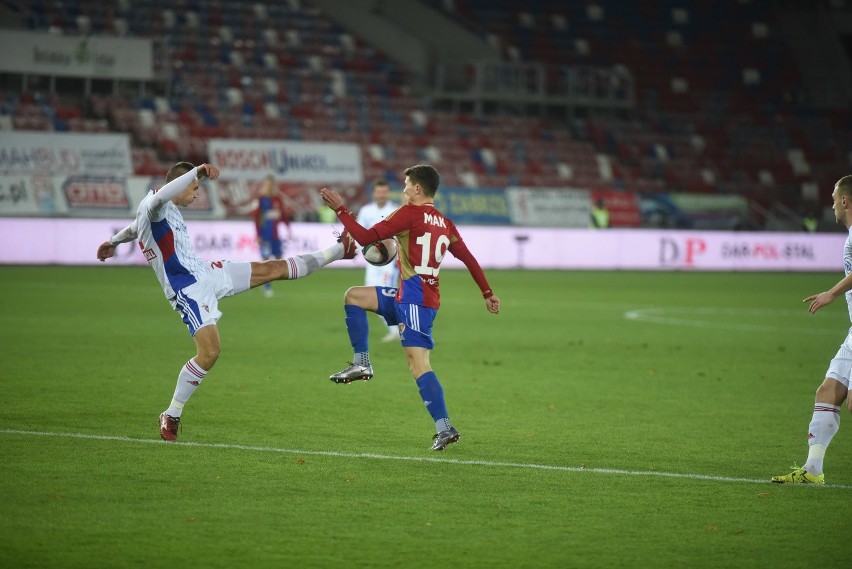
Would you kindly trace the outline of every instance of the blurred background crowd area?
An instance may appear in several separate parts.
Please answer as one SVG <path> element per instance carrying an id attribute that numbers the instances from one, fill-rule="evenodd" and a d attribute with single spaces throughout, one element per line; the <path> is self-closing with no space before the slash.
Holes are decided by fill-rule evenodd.
<path id="1" fill-rule="evenodd" d="M 831 229 L 830 192 L 836 180 L 852 171 L 852 0 L 662 0 L 651 2 L 620 0 L 289 0 L 258 2 L 219 0 L 2 0 L 0 7 L 3 28 L 85 37 L 149 38 L 154 44 L 154 80 L 128 81 L 3 73 L 0 82 L 0 130 L 124 133 L 130 135 L 134 175 L 161 176 L 175 161 L 208 162 L 208 141 L 223 138 L 355 143 L 360 147 L 365 184 L 378 177 L 400 185 L 405 167 L 426 161 L 440 169 L 443 186 L 466 188 L 573 188 L 638 195 L 681 194 L 741 196 L 749 206 L 737 229 L 800 228 L 804 219 L 814 218 L 818 229 Z M 677 226 L 678 220 L 643 216 L 645 224 Z"/>

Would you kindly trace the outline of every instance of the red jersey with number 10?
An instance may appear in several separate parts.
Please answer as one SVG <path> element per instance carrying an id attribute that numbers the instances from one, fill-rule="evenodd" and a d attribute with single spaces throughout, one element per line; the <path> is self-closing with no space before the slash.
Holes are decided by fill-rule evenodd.
<path id="1" fill-rule="evenodd" d="M 440 265 L 446 253 L 454 243 L 461 242 L 461 238 L 453 222 L 447 218 L 430 203 L 418 206 L 410 205 L 402 206 L 382 221 L 371 227 L 384 239 L 395 235 L 399 245 L 398 264 L 400 271 L 400 286 L 396 297 L 398 302 L 415 304 L 438 309 L 440 304 L 439 277 Z"/>
<path id="2" fill-rule="evenodd" d="M 398 302 L 414 304 L 437 309 L 440 304 L 439 281 L 439 267 L 447 251 L 463 262 L 486 298 L 493 294 L 481 268 L 462 240 L 453 222 L 434 207 L 432 203 L 417 205 L 404 205 L 370 228 L 363 228 L 342 205 L 337 211 L 339 218 L 351 235 L 359 244 L 364 245 L 395 236 L 399 243 L 398 264 L 400 271 L 400 285 L 396 298 Z"/>

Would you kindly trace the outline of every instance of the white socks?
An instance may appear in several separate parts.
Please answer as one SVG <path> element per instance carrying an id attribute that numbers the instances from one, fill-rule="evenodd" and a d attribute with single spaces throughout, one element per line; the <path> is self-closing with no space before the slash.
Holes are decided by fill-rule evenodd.
<path id="1" fill-rule="evenodd" d="M 198 365 L 193 358 L 184 365 L 179 374 L 175 391 L 170 405 L 165 413 L 170 416 L 175 417 L 180 417 L 184 406 L 186 402 L 208 373 Z"/>
<path id="2" fill-rule="evenodd" d="M 812 474 L 818 475 L 823 473 L 823 461 L 826 449 L 832 438 L 839 431 L 840 413 L 840 407 L 832 404 L 817 402 L 814 407 L 814 412 L 809 428 L 808 440 L 809 450 L 807 460 L 803 468 Z"/>
<path id="3" fill-rule="evenodd" d="M 286 259 L 289 266 L 289 273 L 288 280 L 291 280 L 304 277 L 334 261 L 342 259 L 344 252 L 344 248 L 342 243 L 335 243 L 334 245 L 321 251 L 299 255 Z"/>

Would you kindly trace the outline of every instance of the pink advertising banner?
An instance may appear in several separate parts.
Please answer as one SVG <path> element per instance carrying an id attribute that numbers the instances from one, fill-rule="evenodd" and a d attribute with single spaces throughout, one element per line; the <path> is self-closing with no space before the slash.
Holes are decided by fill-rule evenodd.
<path id="1" fill-rule="evenodd" d="M 485 268 L 632 270 L 745 271 L 842 271 L 845 232 L 812 234 L 803 233 L 729 232 L 622 229 L 599 230 L 505 227 L 463 226 L 459 230 L 468 246 Z M 71 265 L 98 264 L 94 254 L 99 244 L 129 223 L 129 219 L 0 218 L 0 264 L 50 264 Z M 216 221 L 188 220 L 187 225 L 196 250 L 206 260 L 254 261 L 259 259 L 253 224 L 249 221 Z M 293 223 L 293 240 L 285 241 L 285 255 L 291 255 L 323 248 L 334 242 L 331 226 L 319 223 Z M 146 264 L 136 244 L 130 243 L 119 247 L 117 257 L 109 262 L 119 264 Z M 363 266 L 364 262 L 360 257 L 355 260 L 335 263 L 337 267 Z M 464 266 L 449 254 L 443 266 L 451 269 Z"/>

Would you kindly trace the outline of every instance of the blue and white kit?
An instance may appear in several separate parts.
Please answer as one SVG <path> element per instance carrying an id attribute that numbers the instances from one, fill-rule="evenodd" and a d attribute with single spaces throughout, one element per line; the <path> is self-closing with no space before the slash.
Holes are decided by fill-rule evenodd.
<path id="1" fill-rule="evenodd" d="M 116 245 L 138 239 L 139 246 L 148 263 L 154 271 L 167 299 L 181 315 L 192 336 L 201 327 L 215 323 L 222 314 L 218 309 L 218 299 L 248 290 L 251 277 L 251 264 L 222 261 L 209 262 L 201 259 L 193 249 L 182 214 L 179 209 L 171 200 L 178 196 L 191 184 L 197 181 L 197 167 L 157 189 L 150 191 L 139 204 L 135 220 L 108 240 L 111 244 Z"/>

